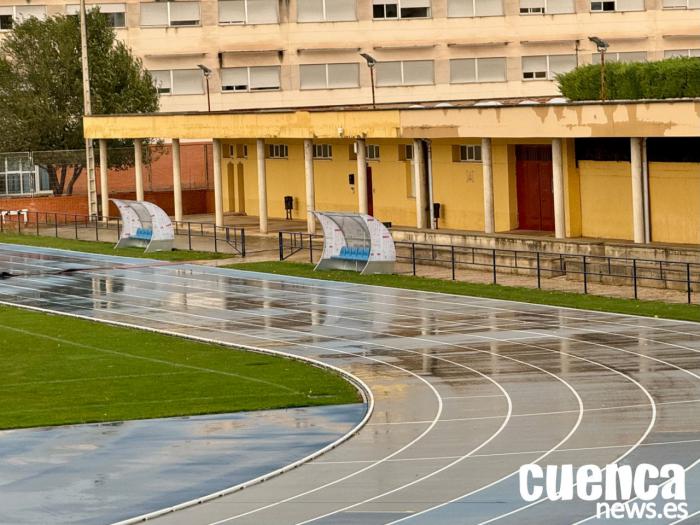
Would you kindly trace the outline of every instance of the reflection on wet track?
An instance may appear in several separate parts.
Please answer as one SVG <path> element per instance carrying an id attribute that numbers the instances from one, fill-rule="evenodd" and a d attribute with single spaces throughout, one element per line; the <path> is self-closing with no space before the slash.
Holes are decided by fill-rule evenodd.
<path id="1" fill-rule="evenodd" d="M 342 446 L 297 469 L 237 493 L 158 518 L 154 522 L 186 524 L 253 523 L 381 524 L 385 523 L 506 524 L 575 523 L 593 516 L 595 502 L 524 502 L 519 495 L 516 472 L 522 464 L 536 462 L 542 464 L 679 463 L 688 468 L 688 506 L 691 514 L 700 510 L 700 478 L 694 465 L 700 456 L 700 325 L 524 304 L 181 265 L 144 266 L 144 261 L 0 245 L 0 269 L 10 268 L 18 276 L 0 281 L 0 301 L 310 357 L 351 372 L 371 387 L 376 406 L 367 426 Z M 56 272 L 72 263 L 93 266 L 70 274 Z M 645 519 L 643 523 L 669 523 L 673 520 Z"/>

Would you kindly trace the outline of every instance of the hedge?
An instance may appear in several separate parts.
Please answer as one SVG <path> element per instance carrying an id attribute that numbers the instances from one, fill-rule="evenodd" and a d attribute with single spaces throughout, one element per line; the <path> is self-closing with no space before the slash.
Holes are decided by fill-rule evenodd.
<path id="1" fill-rule="evenodd" d="M 613 100 L 683 98 L 700 97 L 700 59 L 696 57 L 677 57 L 659 61 L 626 63 L 608 62 L 605 67 L 606 89 L 606 99 Z M 557 76 L 560 91 L 563 96 L 573 101 L 600 100 L 600 65 L 586 65 Z"/>

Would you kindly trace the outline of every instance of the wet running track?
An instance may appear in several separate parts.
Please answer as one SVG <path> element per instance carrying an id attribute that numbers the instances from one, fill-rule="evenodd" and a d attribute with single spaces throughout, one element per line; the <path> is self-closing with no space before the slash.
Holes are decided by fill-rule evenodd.
<path id="1" fill-rule="evenodd" d="M 154 519 L 154 524 L 235 524 L 526 524 L 595 523 L 595 503 L 579 501 L 526 503 L 519 496 L 517 471 L 522 464 L 653 464 L 678 463 L 687 468 L 688 518 L 682 521 L 667 518 L 610 520 L 616 523 L 700 523 L 700 368 L 700 325 L 484 299 L 331 282 L 5 245 L 0 245 L 0 269 L 15 276 L 0 281 L 0 301 L 307 357 L 344 369 L 369 385 L 375 405 L 366 426 L 347 442 L 303 466 L 242 491 Z"/>

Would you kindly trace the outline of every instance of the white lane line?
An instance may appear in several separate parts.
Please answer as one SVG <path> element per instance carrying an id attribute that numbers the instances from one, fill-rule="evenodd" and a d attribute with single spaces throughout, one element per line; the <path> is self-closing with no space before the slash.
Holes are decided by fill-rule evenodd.
<path id="1" fill-rule="evenodd" d="M 590 447 L 562 448 L 558 449 L 553 453 L 562 453 L 586 451 L 605 450 L 624 448 L 629 448 L 635 444 L 625 444 L 623 445 L 611 445 Z M 499 453 L 477 454 L 470 456 L 473 458 L 498 457 L 507 456 L 528 455 L 541 454 L 547 450 L 530 450 L 528 451 L 505 452 Z M 695 444 L 700 443 L 700 439 L 694 439 L 692 440 L 681 440 L 643 443 L 638 447 L 675 446 L 685 444 Z M 433 456 L 431 457 L 403 458 L 398 458 L 390 460 L 389 462 L 435 461 L 448 460 L 457 458 L 461 456 Z M 310 465 L 354 464 L 368 463 L 374 460 L 347 460 L 329 461 L 319 460 L 314 462 Z"/>
<path id="2" fill-rule="evenodd" d="M 580 342 L 582 341 L 577 341 Z M 618 350 L 619 350 L 619 349 L 618 348 Z"/>
<path id="3" fill-rule="evenodd" d="M 647 408 L 649 404 L 630 404 L 626 405 L 604 407 L 584 408 L 584 412 L 613 411 L 622 409 L 643 408 Z M 560 411 L 536 412 L 517 414 L 513 414 L 511 418 L 528 417 L 534 417 L 577 413 L 577 410 L 562 410 Z M 368 426 L 403 425 L 424 424 L 430 423 L 427 419 L 418 421 L 375 422 L 366 425 Z M 451 418 L 440 419 L 440 422 L 457 422 L 477 420 L 494 419 L 500 416 L 473 416 L 475 417 Z M 656 402 L 657 407 L 661 406 L 694 403 L 700 402 L 700 399 L 691 399 L 689 400 L 663 402 Z M 656 433 L 661 433 L 666 432 L 658 429 Z M 676 431 L 667 431 L 671 433 Z"/>
<path id="4" fill-rule="evenodd" d="M 497 430 L 487 439 L 464 455 L 459 456 L 451 462 L 444 466 L 421 477 L 419 477 L 410 482 L 361 501 L 311 519 L 300 522 L 298 525 L 302 525 L 337 514 L 338 513 L 347 511 L 363 504 L 371 502 L 399 491 L 426 480 L 457 464 L 480 450 L 496 438 L 506 427 L 510 420 L 512 412 L 512 399 L 500 383 L 483 373 L 466 366 L 481 377 L 486 379 L 496 386 L 506 398 L 508 407 L 506 416 Z M 574 389 L 574 394 L 577 395 Z"/>
<path id="5" fill-rule="evenodd" d="M 574 434 L 581 422 L 582 418 L 582 413 L 583 405 L 582 401 L 580 397 L 573 387 L 567 382 L 554 374 L 534 365 L 518 360 L 514 358 L 497 354 L 484 350 L 474 349 L 474 350 L 482 353 L 486 353 L 496 355 L 501 358 L 510 360 L 539 370 L 551 376 L 557 380 L 563 383 L 573 392 L 577 399 L 579 406 L 579 415 L 576 423 L 567 436 L 559 443 L 551 450 L 555 450 L 570 438 Z M 211 525 L 216 525 L 230 521 L 239 517 L 245 516 L 263 509 L 257 509 L 244 514 L 237 515 L 218 522 Z M 441 342 L 437 342 L 430 340 L 426 340 L 430 342 L 452 346 L 456 346 L 459 348 L 465 348 L 462 346 Z M 571 356 L 575 358 L 586 361 L 592 364 L 595 364 L 595 362 L 574 356 Z M 547 349 L 543 349 L 549 352 L 557 353 L 561 353 L 555 350 Z M 193 314 L 186 314 L 197 317 L 204 317 L 210 319 L 210 317 L 206 316 L 201 316 Z M 356 330 L 369 333 L 377 333 L 363 330 L 355 329 Z M 384 346 L 388 348 L 392 348 L 387 345 L 378 345 L 380 346 Z M 405 350 L 397 348 L 395 350 L 405 351 Z M 150 308 L 147 306 L 141 306 L 144 308 Z M 600 365 L 605 368 L 609 368 L 604 365 Z M 145 300 L 154 300 L 152 299 L 148 299 L 142 298 Z M 441 471 L 445 469 L 444 468 L 439 470 Z M 401 488 L 400 486 L 396 491 Z M 52 291 L 47 293 L 53 293 Z M 209 308 L 215 310 L 215 308 Z M 286 330 L 285 328 L 280 330 Z M 323 337 L 329 337 L 328 335 Z M 524 344 L 523 342 L 518 344 Z M 358 505 L 362 503 L 361 501 Z"/>
<path id="6" fill-rule="evenodd" d="M 186 501 L 173 506 L 158 510 L 119 522 L 112 525 L 130 525 L 180 510 L 225 496 L 263 482 L 289 471 L 320 456 L 337 447 L 359 432 L 371 417 L 374 410 L 375 400 L 371 390 L 363 380 L 351 373 L 333 365 L 310 357 L 245 344 L 235 343 L 155 328 L 138 324 L 98 318 L 74 313 L 60 312 L 54 309 L 18 304 L 0 300 L 0 304 L 15 307 L 56 315 L 60 315 L 117 326 L 176 336 L 207 343 L 222 345 L 238 349 L 242 348 L 251 351 L 271 355 L 276 355 L 307 362 L 319 367 L 329 369 L 334 371 L 355 385 L 362 394 L 367 403 L 367 410 L 362 420 L 345 434 L 326 446 L 300 459 L 278 469 L 247 481 L 192 500 Z M 396 365 L 386 364 L 397 369 Z M 51 302 L 42 299 L 43 302 Z"/>
<path id="7" fill-rule="evenodd" d="M 554 374 L 534 365 L 506 356 L 501 356 L 495 353 L 483 350 L 477 350 L 478 352 L 485 353 L 520 363 L 526 366 L 538 369 L 551 376 L 557 380 L 567 385 L 573 391 L 577 398 L 579 405 L 579 416 L 576 425 L 569 433 L 565 440 L 569 438 L 577 428 L 580 423 L 582 416 L 582 407 L 583 409 L 582 401 L 573 388 L 565 381 Z M 276 502 L 265 507 L 252 510 L 247 513 L 231 517 L 221 522 L 216 523 L 221 523 L 259 511 L 281 503 L 283 502 Z M 377 346 L 382 346 L 400 351 L 423 355 L 425 355 L 420 352 L 393 347 L 392 347 L 375 343 L 371 343 Z M 82 296 L 71 295 L 66 293 L 58 294 L 55 292 L 49 291 L 45 291 L 45 293 L 54 294 L 52 295 L 70 296 L 85 300 L 89 300 Z M 137 307 L 153 310 L 162 310 L 164 309 L 155 308 L 144 305 L 128 305 L 128 303 L 122 303 L 122 305 L 133 306 L 139 306 Z M 203 317 L 211 320 L 212 319 L 218 321 L 225 321 L 219 318 L 214 318 L 188 313 L 183 314 L 195 317 Z M 279 330 L 298 332 L 297 330 L 282 329 L 276 329 Z M 100 301 L 109 303 L 110 301 L 106 299 L 97 299 Z M 326 487 L 319 487 L 311 491 L 313 492 Z M 454 363 L 450 363 L 459 366 L 465 366 L 458 363 Z M 24 288 L 19 286 L 9 285 L 18 288 Z M 450 362 L 443 358 L 438 358 L 441 360 Z M 150 298 L 146 300 L 154 301 L 155 299 Z M 299 494 L 291 499 L 302 496 Z M 27 280 L 34 281 L 34 279 L 24 279 Z M 306 335 L 309 335 L 305 332 L 300 332 Z M 341 481 L 337 479 L 334 483 Z M 183 315 L 181 312 L 172 312 L 175 313 L 179 313 Z M 325 337 L 330 338 L 330 336 L 322 336 Z M 551 352 L 556 352 L 551 350 L 547 350 Z M 426 432 L 430 430 L 430 428 L 426 430 Z M 169 321 L 162 321 L 167 323 Z M 125 315 L 120 313 L 119 315 Z M 168 310 L 163 310 L 169 312 Z M 352 475 L 358 474 L 356 473 Z"/>
<path id="8" fill-rule="evenodd" d="M 700 515 L 700 510 L 699 510 L 695 512 L 691 514 L 690 514 L 684 518 L 679 519 L 672 522 L 667 525 L 675 525 L 684 522 L 689 519 Z"/>

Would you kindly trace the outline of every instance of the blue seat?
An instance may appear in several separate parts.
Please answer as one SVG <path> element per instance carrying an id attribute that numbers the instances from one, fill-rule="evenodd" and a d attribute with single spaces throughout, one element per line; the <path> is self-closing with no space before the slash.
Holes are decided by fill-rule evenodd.
<path id="1" fill-rule="evenodd" d="M 151 240 L 152 236 L 152 230 L 147 228 L 138 228 L 136 232 L 137 233 L 131 237 L 139 240 Z"/>
<path id="2" fill-rule="evenodd" d="M 331 257 L 337 259 L 349 260 L 354 261 L 367 261 L 369 257 L 370 253 L 370 247 L 357 247 L 345 246 L 341 248 L 340 253 L 336 256 Z"/>

